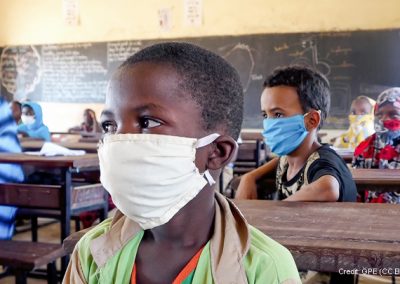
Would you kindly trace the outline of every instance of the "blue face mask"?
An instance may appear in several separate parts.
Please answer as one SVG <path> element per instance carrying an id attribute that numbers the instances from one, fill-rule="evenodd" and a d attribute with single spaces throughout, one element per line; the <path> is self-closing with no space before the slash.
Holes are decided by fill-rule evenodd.
<path id="1" fill-rule="evenodd" d="M 299 147 L 299 146 L 304 140 L 308 133 L 304 123 L 304 115 L 300 114 L 285 118 L 267 118 L 263 120 L 263 125 L 264 129 L 263 134 L 266 143 L 270 148 L 272 152 L 280 156 L 289 154 Z"/>

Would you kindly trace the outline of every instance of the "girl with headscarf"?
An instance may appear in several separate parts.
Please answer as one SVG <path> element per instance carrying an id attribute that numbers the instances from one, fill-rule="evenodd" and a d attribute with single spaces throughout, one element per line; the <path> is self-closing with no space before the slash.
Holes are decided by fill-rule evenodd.
<path id="1" fill-rule="evenodd" d="M 351 106 L 350 115 L 348 116 L 350 124 L 349 129 L 335 140 L 334 147 L 340 148 L 355 149 L 359 143 L 360 143 L 375 132 L 374 129 L 374 111 L 375 101 L 369 97 L 363 96 L 359 96 L 352 102 Z"/>
<path id="2" fill-rule="evenodd" d="M 16 124 L 11 114 L 11 111 L 4 99 L 0 97 L 0 152 L 6 152 L 17 153 L 21 151 L 16 132 Z M 0 206 L 0 240 L 11 239 L 14 231 L 14 221 L 17 208 L 9 206 Z M 22 182 L 24 178 L 23 172 L 21 166 L 13 164 L 8 164 L 0 163 L 0 183 L 15 183 Z"/>
<path id="3" fill-rule="evenodd" d="M 22 113 L 21 117 L 22 123 L 18 127 L 18 132 L 25 136 L 38 139 L 41 139 L 46 141 L 50 141 L 50 133 L 48 127 L 43 123 L 42 114 L 42 110 L 39 104 L 32 102 L 24 102 L 22 105 Z"/>
<path id="4" fill-rule="evenodd" d="M 400 169 L 400 87 L 385 90 L 379 96 L 375 108 L 375 129 L 376 133 L 372 135 L 365 140 L 355 149 L 353 161 L 353 166 L 357 168 Z M 391 203 L 400 203 L 400 193 L 392 192 L 379 193 L 366 191 L 366 202 Z"/>

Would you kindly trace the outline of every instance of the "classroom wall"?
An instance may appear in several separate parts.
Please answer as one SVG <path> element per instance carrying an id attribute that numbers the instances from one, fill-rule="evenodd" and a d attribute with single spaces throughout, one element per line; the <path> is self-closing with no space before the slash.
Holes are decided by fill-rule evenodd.
<path id="1" fill-rule="evenodd" d="M 149 0 L 145 1 L 133 0 L 80 0 L 80 24 L 76 26 L 68 26 L 64 23 L 62 15 L 62 0 L 0 0 L 0 46 L 12 45 L 121 40 L 210 36 L 215 35 L 233 35 L 263 33 L 278 33 L 324 31 L 384 29 L 400 27 L 400 0 L 284 0 L 280 1 L 264 0 L 251 0 L 247 1 L 233 0 L 203 0 L 203 8 L 202 27 L 188 27 L 183 24 L 183 0 Z M 52 131 L 63 131 L 80 122 L 83 109 L 90 107 L 101 111 L 102 104 L 56 104 L 45 103 L 44 108 L 44 118 Z M 159 28 L 158 9 L 171 9 L 171 29 L 166 31 Z"/>

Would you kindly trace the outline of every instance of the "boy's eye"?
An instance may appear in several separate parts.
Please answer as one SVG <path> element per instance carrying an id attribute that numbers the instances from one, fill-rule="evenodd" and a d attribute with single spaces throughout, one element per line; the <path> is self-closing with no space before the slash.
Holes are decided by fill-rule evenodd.
<path id="1" fill-rule="evenodd" d="M 116 126 L 115 122 L 109 121 L 104 121 L 106 122 L 102 122 L 101 127 L 102 125 L 103 132 L 107 134 L 112 134 L 116 132 L 117 130 L 117 124 Z"/>
<path id="2" fill-rule="evenodd" d="M 148 129 L 160 126 L 161 124 L 162 123 L 158 120 L 146 117 L 143 117 L 139 119 L 139 124 L 140 128 L 144 129 Z"/>
<path id="3" fill-rule="evenodd" d="M 283 117 L 283 114 L 278 112 L 277 112 L 275 113 L 274 114 L 274 118 L 279 118 Z"/>

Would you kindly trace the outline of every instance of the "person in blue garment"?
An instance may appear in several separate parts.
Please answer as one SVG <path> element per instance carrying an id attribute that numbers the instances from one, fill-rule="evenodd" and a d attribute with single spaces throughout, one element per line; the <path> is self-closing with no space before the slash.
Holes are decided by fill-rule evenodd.
<path id="1" fill-rule="evenodd" d="M 48 128 L 43 122 L 42 114 L 42 110 L 40 105 L 34 102 L 24 102 L 22 105 L 22 113 L 21 117 L 22 123 L 18 127 L 18 133 L 22 134 L 25 137 L 40 139 L 46 141 L 50 141 L 50 133 Z"/>
<path id="2" fill-rule="evenodd" d="M 0 152 L 9 152 L 16 153 L 21 152 L 21 150 L 17 136 L 17 126 L 7 102 L 0 96 Z M 11 239 L 14 231 L 14 221 L 17 208 L 9 206 L 0 206 L 0 240 Z M 4 164 L 0 163 L 0 184 L 9 182 L 16 183 L 23 181 L 24 177 L 22 169 L 19 165 L 9 164 Z"/>

